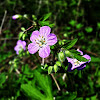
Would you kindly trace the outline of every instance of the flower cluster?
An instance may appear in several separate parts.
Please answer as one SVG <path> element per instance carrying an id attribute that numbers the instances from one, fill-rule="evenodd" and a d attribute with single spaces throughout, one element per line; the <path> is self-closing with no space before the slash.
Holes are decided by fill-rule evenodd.
<path id="1" fill-rule="evenodd" d="M 69 71 L 71 71 L 75 69 L 80 70 L 81 70 L 87 66 L 85 65 L 91 61 L 91 57 L 89 55 L 85 54 L 84 56 L 82 51 L 78 49 L 77 51 L 80 52 L 81 55 L 83 55 L 83 57 L 87 59 L 88 60 L 90 60 L 86 62 L 80 61 L 79 61 L 76 59 L 71 58 L 67 57 L 66 57 L 69 63 L 68 70 Z"/>
<path id="2" fill-rule="evenodd" d="M 30 39 L 32 43 L 31 42 L 28 46 L 28 49 L 29 53 L 34 54 L 38 51 L 39 51 L 39 55 L 41 58 L 45 58 L 49 56 L 50 54 L 50 46 L 51 46 L 57 43 L 57 38 L 55 34 L 51 33 L 49 32 L 51 32 L 51 28 L 48 26 L 43 26 L 42 28 L 41 26 L 39 31 L 37 30 L 33 31 L 31 36 Z M 78 49 L 77 51 L 81 53 L 79 54 L 83 56 L 82 57 L 86 58 L 88 61 L 84 62 L 85 61 L 80 61 L 74 58 L 72 58 L 66 57 L 68 61 L 69 65 L 68 66 L 68 71 L 73 71 L 74 69 L 81 70 L 87 66 L 85 65 L 91 61 L 91 57 L 88 55 L 87 54 L 83 55 L 83 52 Z M 19 53 L 19 51 L 24 50 L 26 50 L 26 42 L 24 41 L 19 40 L 18 39 L 17 44 L 14 48 L 14 50 L 15 50 L 18 55 Z M 63 62 L 65 57 L 64 53 L 62 52 L 59 53 L 60 62 Z M 68 51 L 67 52 L 68 54 Z"/>

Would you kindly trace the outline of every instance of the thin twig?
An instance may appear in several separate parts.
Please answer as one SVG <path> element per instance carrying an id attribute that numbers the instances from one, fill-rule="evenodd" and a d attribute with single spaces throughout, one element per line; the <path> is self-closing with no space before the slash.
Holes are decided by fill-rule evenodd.
<path id="1" fill-rule="evenodd" d="M 34 70 L 38 67 L 36 66 L 31 69 Z"/>
<path id="2" fill-rule="evenodd" d="M 81 5 L 81 0 L 79 0 L 77 6 L 77 11 L 76 18 L 75 18 L 77 22 L 79 10 L 80 3 Z"/>
<path id="3" fill-rule="evenodd" d="M 18 37 L 15 37 L 11 38 L 0 38 L 0 40 L 14 40 L 18 39 Z"/>
<path id="4" fill-rule="evenodd" d="M 25 17 L 26 19 L 33 23 L 35 22 L 33 21 L 27 17 Z"/>
<path id="5" fill-rule="evenodd" d="M 85 52 L 95 56 L 99 56 L 99 55 L 93 52 L 85 50 L 80 47 L 80 49 Z M 73 47 L 78 48 L 79 48 L 79 46 L 76 45 Z"/>
<path id="6" fill-rule="evenodd" d="M 4 16 L 2 20 L 2 22 L 0 28 L 0 35 L 2 33 L 2 31 L 1 33 L 2 29 L 5 19 L 7 13 L 6 9 L 4 15 Z"/>
<path id="7" fill-rule="evenodd" d="M 55 82 L 58 89 L 59 92 L 61 90 L 53 74 L 50 74 Z"/>
<path id="8" fill-rule="evenodd" d="M 24 31 L 24 33 L 28 31 L 29 30 L 34 27 L 33 25 L 31 26 L 27 29 Z"/>

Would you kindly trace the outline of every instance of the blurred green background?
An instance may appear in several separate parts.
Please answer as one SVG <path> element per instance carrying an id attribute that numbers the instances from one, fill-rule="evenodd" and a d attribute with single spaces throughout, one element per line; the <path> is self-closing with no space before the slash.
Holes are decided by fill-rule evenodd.
<path id="1" fill-rule="evenodd" d="M 35 76 L 34 75 L 27 78 L 27 76 L 26 75 L 22 75 L 23 79 L 21 80 L 13 73 L 8 73 L 10 78 L 6 80 L 6 76 L 7 72 L 11 66 L 9 62 L 13 60 L 16 55 L 14 50 L 14 46 L 15 46 L 19 36 L 19 34 L 22 30 L 20 29 L 23 27 L 26 29 L 30 27 L 33 23 L 39 23 L 43 25 L 50 25 L 51 23 L 52 31 L 52 32 L 56 34 L 58 38 L 59 41 L 65 39 L 73 39 L 78 38 L 78 41 L 74 47 L 75 48 L 79 48 L 85 53 L 83 54 L 87 54 L 91 56 L 91 61 L 84 70 L 80 71 L 75 70 L 72 73 L 66 72 L 67 76 L 64 81 L 63 81 L 62 77 L 64 73 L 56 73 L 55 76 L 61 88 L 61 92 L 57 92 L 57 89 L 55 84 L 50 76 L 48 76 L 48 79 L 52 81 L 51 82 L 52 92 L 50 96 L 56 97 L 56 100 L 100 100 L 100 50 L 100 0 L 0 0 L 0 32 L 0 82 L 1 80 L 0 87 L 0 100 L 30 100 L 32 99 L 27 98 L 31 96 L 28 95 L 23 93 L 24 89 L 20 90 L 20 86 L 25 83 L 29 83 L 31 79 Z M 32 66 L 36 66 L 34 65 L 40 66 L 39 64 L 41 60 L 38 56 L 39 60 L 35 59 L 35 56 L 31 57 L 30 55 L 26 55 L 23 59 L 19 58 L 22 62 L 17 64 L 19 66 L 19 70 L 22 66 L 26 66 L 26 73 L 32 73 L 28 67 L 32 68 Z M 49 13 L 50 13 L 49 20 L 44 22 L 40 20 L 44 16 Z M 14 20 L 13 21 L 12 16 L 16 14 L 19 14 L 23 16 L 22 18 Z M 28 41 L 29 36 L 25 36 L 25 41 Z M 32 100 L 39 100 L 41 99 L 36 99 L 36 98 Z M 31 28 L 30 34 L 33 30 Z M 23 17 L 27 16 L 27 18 Z M 50 59 L 49 57 L 47 60 Z M 4 17 L 5 14 L 5 19 Z"/>

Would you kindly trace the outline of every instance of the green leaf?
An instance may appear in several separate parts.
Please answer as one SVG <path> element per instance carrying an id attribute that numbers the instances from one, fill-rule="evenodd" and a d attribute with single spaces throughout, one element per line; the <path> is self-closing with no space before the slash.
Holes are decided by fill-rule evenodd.
<path id="1" fill-rule="evenodd" d="M 50 21 L 39 21 L 40 25 L 42 26 L 46 25 L 49 26 Z"/>
<path id="2" fill-rule="evenodd" d="M 69 49 L 73 47 L 77 41 L 79 39 L 73 39 L 75 40 L 71 40 L 70 44 L 69 42 L 68 45 L 65 46 L 67 50 L 68 49 Z"/>
<path id="3" fill-rule="evenodd" d="M 83 97 L 78 97 L 80 98 L 76 98 L 75 100 L 83 100 Z"/>
<path id="4" fill-rule="evenodd" d="M 22 39 L 25 40 L 26 34 L 23 34 Z"/>
<path id="5" fill-rule="evenodd" d="M 23 32 L 20 32 L 19 34 L 19 38 L 20 40 L 23 35 Z"/>
<path id="6" fill-rule="evenodd" d="M 47 20 L 51 15 L 53 13 L 49 13 L 45 15 L 44 16 L 43 21 Z"/>
<path id="7" fill-rule="evenodd" d="M 80 54 L 81 53 L 76 50 L 68 50 L 72 53 Z"/>
<path id="8" fill-rule="evenodd" d="M 31 86 L 33 85 L 27 84 L 22 84 L 21 86 L 21 90 L 24 91 L 24 92 L 29 98 L 39 100 L 43 100 L 44 99 L 45 100 L 45 98 L 43 94 L 37 89 L 33 87 Z"/>
<path id="9" fill-rule="evenodd" d="M 21 90 L 29 99 L 34 100 L 53 100 L 51 89 L 51 83 L 49 78 L 48 75 L 44 75 L 37 71 L 35 71 L 33 72 L 34 78 L 31 82 L 32 83 L 26 84 L 22 84 L 21 86 Z"/>
<path id="10" fill-rule="evenodd" d="M 80 23 L 76 25 L 76 28 L 79 29 L 83 27 L 83 24 Z"/>
<path id="11" fill-rule="evenodd" d="M 57 100 L 75 100 L 75 99 L 77 95 L 77 93 L 75 92 L 71 93 L 67 94 L 67 92 L 65 95 L 59 96 L 56 97 Z"/>
<path id="12" fill-rule="evenodd" d="M 91 27 L 87 27 L 86 26 L 85 31 L 89 33 L 93 31 L 93 28 Z"/>
<path id="13" fill-rule="evenodd" d="M 78 59 L 76 60 L 87 62 L 88 60 L 80 55 L 76 54 L 77 53 L 72 53 L 72 57 Z"/>
<path id="14" fill-rule="evenodd" d="M 4 82 L 5 84 L 6 78 L 6 77 L 5 73 L 1 73 L 3 74 L 0 74 L 0 88 Z"/>
<path id="15" fill-rule="evenodd" d="M 72 20 L 68 23 L 72 26 L 75 26 L 76 25 L 76 21 L 74 20 Z"/>
<path id="16" fill-rule="evenodd" d="M 100 62 L 100 58 L 95 57 L 91 57 L 91 62 Z"/>
<path id="17" fill-rule="evenodd" d="M 25 31 L 25 28 L 23 27 L 20 28 L 22 29 L 20 30 Z"/>
<path id="18" fill-rule="evenodd" d="M 100 29 L 100 22 L 98 22 L 97 25 L 98 29 Z"/>

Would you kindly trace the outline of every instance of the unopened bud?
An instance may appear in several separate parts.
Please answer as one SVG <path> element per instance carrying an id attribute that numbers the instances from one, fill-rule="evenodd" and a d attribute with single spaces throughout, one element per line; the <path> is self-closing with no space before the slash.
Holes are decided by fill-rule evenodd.
<path id="1" fill-rule="evenodd" d="M 56 61 L 56 65 L 61 67 L 61 62 L 60 61 Z"/>
<path id="2" fill-rule="evenodd" d="M 49 75 L 52 71 L 53 66 L 49 66 L 48 69 L 48 73 Z"/>
<path id="3" fill-rule="evenodd" d="M 65 60 L 65 56 L 63 52 L 61 52 L 63 51 L 59 52 L 58 57 L 59 61 L 63 62 Z"/>
<path id="4" fill-rule="evenodd" d="M 58 67 L 55 63 L 54 67 L 54 71 L 57 72 L 58 68 Z"/>
<path id="5" fill-rule="evenodd" d="M 71 56 L 71 52 L 67 50 L 66 49 L 65 54 L 67 57 Z"/>
<path id="6" fill-rule="evenodd" d="M 22 15 L 16 14 L 17 15 L 13 15 L 12 18 L 14 20 L 15 20 L 22 17 Z"/>

